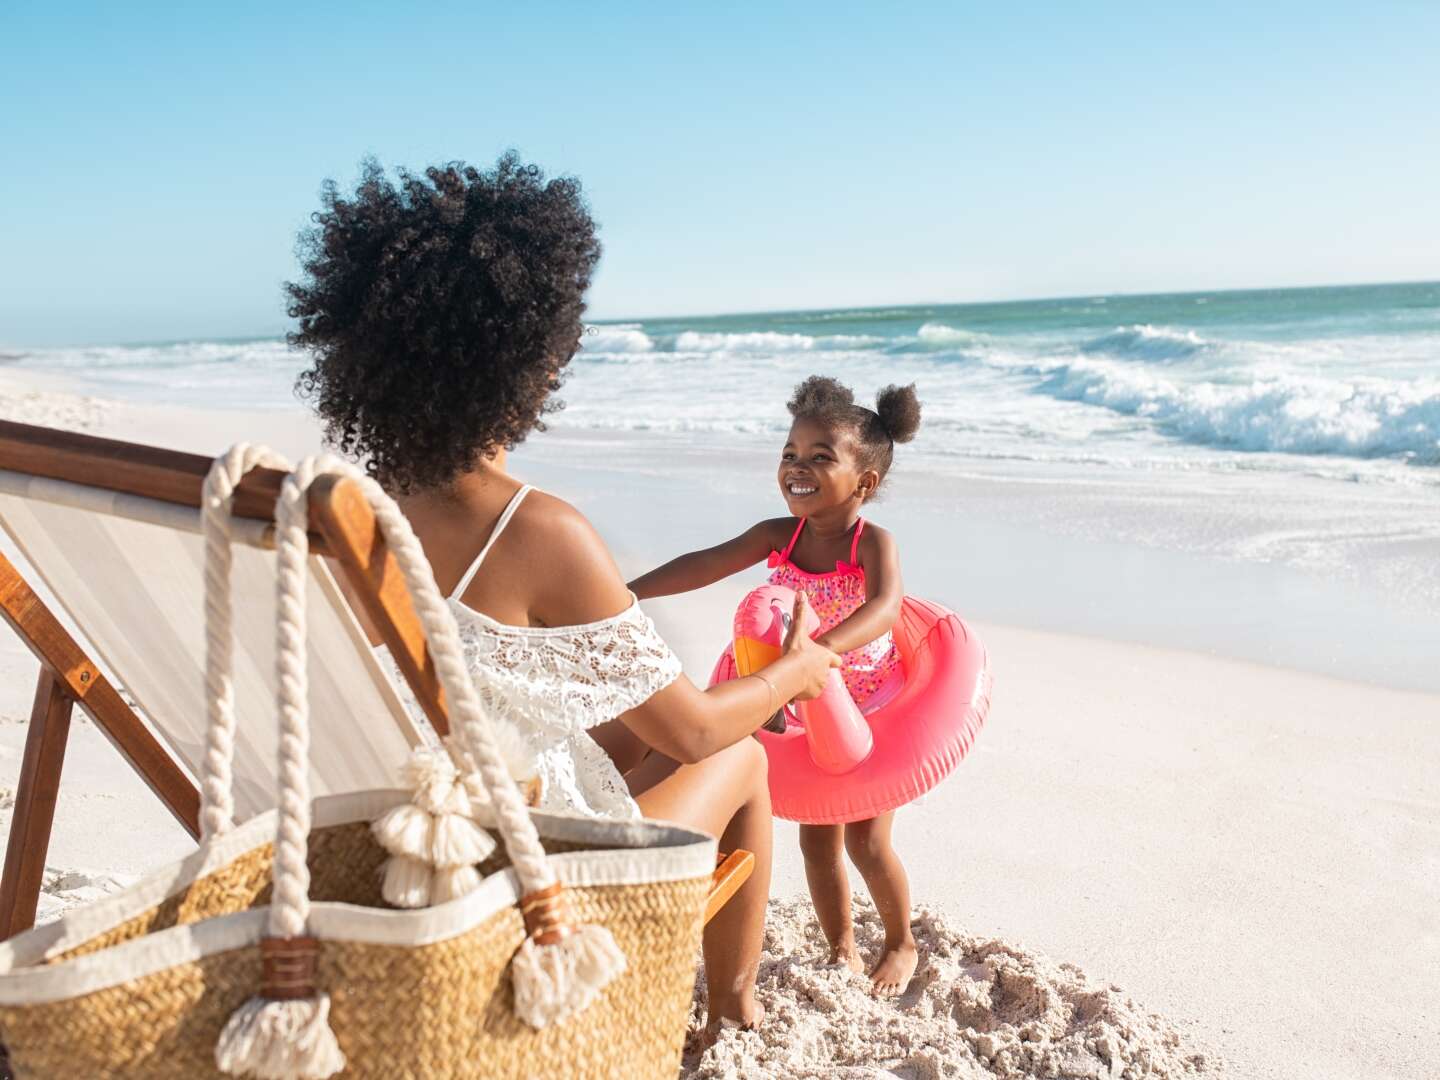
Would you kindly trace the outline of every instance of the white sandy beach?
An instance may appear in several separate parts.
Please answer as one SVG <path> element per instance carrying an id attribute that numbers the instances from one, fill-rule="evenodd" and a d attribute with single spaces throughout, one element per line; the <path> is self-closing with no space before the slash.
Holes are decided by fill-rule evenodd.
<path id="1" fill-rule="evenodd" d="M 991 717 L 968 761 L 895 828 L 917 900 L 973 942 L 996 938 L 1079 968 L 1175 1025 L 1213 1073 L 1265 1080 L 1431 1080 L 1440 1073 L 1440 697 L 1413 641 L 1392 689 L 1360 643 L 1348 653 L 1370 682 L 1330 678 L 1311 648 L 1311 664 L 1246 645 L 1243 608 L 1228 639 L 1222 616 L 1199 599 L 1215 589 L 1240 596 L 1261 571 L 1202 560 L 1145 614 L 1133 595 L 1126 610 L 1097 611 L 1067 600 L 1063 616 L 1044 617 L 1044 591 L 973 586 L 984 602 L 967 606 L 967 594 L 978 574 L 968 551 L 1002 558 L 1023 537 L 1025 556 L 1048 551 L 1079 579 L 1113 572 L 1098 560 L 1111 550 L 1064 544 L 1038 517 L 969 514 L 963 548 L 951 537 L 925 538 L 899 486 L 874 516 L 904 519 L 907 585 L 970 614 L 991 651 L 996 686 Z M 767 504 L 768 465 L 758 474 L 717 467 L 703 456 L 648 452 L 643 434 L 624 453 L 565 431 L 532 438 L 515 457 L 516 471 L 571 499 L 597 523 L 629 573 L 698 542 Z M 188 849 L 189 841 L 87 721 L 75 725 L 48 863 L 54 870 L 42 917 L 80 902 Z M 51 386 L 7 373 L 0 382 L 0 415 L 210 453 L 249 438 L 297 456 L 316 444 L 316 432 L 300 412 L 243 413 L 83 401 Z M 696 679 L 704 679 L 748 578 L 652 606 Z M 36 666 L 21 644 L 0 633 L 0 826 L 7 826 Z M 792 826 L 780 824 L 774 892 L 779 899 L 804 897 L 804 877 Z M 1323 642 L 1319 620 L 1345 602 L 1321 582 L 1293 618 L 1296 640 Z M 1126 565 L 1145 583 L 1180 566 L 1134 551 Z M 880 1062 L 840 1061 L 826 1076 L 871 1076 Z M 889 1062 L 896 1075 L 946 1075 L 916 1059 Z M 890 1009 L 936 1008 L 922 985 Z M 1243 657 L 1277 657 L 1290 666 L 1263 666 Z"/>

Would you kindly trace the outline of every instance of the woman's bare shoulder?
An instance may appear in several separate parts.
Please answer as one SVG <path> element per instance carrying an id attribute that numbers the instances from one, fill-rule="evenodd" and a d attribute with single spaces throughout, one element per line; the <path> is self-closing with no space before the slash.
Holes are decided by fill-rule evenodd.
<path id="1" fill-rule="evenodd" d="M 590 622 L 616 615 L 631 604 L 630 593 L 607 545 L 585 515 L 563 499 L 539 490 L 529 494 L 509 526 L 509 566 L 515 573 L 524 575 L 531 614 L 545 625 L 556 626 Z"/>

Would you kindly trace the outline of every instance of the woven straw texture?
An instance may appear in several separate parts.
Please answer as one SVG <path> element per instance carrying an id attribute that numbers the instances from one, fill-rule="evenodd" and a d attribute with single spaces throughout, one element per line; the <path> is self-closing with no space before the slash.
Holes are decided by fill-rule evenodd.
<path id="1" fill-rule="evenodd" d="M 579 1016 L 537 1032 L 514 1016 L 507 964 L 524 935 L 518 910 L 508 906 L 465 935 L 419 948 L 329 941 L 322 944 L 318 984 L 332 996 L 332 1024 L 349 1062 L 344 1078 L 674 1077 L 679 1069 L 709 876 L 676 882 L 567 889 L 577 922 L 605 924 L 628 959 L 627 971 Z M 0 1006 L 0 1027 L 17 1079 L 70 1076 L 177 1080 L 216 1076 L 213 1049 L 224 1021 L 260 986 L 260 950 L 255 947 L 218 954 L 75 999 L 20 1008 Z M 269 890 L 269 845 L 256 848 L 136 919 L 70 952 L 72 957 L 161 929 L 263 904 Z M 377 906 L 381 852 L 362 823 L 314 830 L 311 851 L 315 898 Z"/>
<path id="2" fill-rule="evenodd" d="M 195 880 L 153 908 L 49 960 L 52 964 L 102 950 L 144 935 L 266 905 L 271 893 L 272 844 L 268 842 L 250 849 L 212 873 Z M 380 893 L 380 874 L 386 853 L 372 840 L 369 828 L 364 822 L 311 830 L 307 864 L 312 875 L 312 899 L 316 902 L 330 901 L 354 903 L 369 906 L 384 906 Z"/>
<path id="3" fill-rule="evenodd" d="M 273 846 L 267 842 L 248 851 L 149 910 L 48 960 L 51 964 L 95 952 L 161 930 L 266 905 L 270 899 Z M 373 841 L 368 824 L 358 822 L 312 830 L 309 836 L 308 866 L 312 875 L 311 896 L 313 902 L 346 902 L 369 906 L 385 906 L 379 890 L 386 853 Z M 484 878 L 510 865 L 502 845 L 477 868 Z M 589 845 L 541 836 L 542 845 L 548 854 L 588 849 Z"/>

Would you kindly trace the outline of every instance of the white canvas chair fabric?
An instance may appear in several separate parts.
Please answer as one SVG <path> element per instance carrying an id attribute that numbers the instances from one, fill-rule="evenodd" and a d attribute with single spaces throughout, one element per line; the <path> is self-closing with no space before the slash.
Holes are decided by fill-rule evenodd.
<path id="1" fill-rule="evenodd" d="M 202 584 L 204 555 L 200 511 L 160 501 L 0 470 L 0 523 L 91 648 L 93 656 L 133 700 L 150 729 L 195 778 L 201 776 L 206 737 L 205 636 Z M 308 578 L 310 703 L 312 720 L 311 789 L 316 796 L 394 786 L 411 748 L 428 738 L 402 705 L 322 559 L 310 557 Z M 234 817 L 240 822 L 276 805 L 277 734 L 274 722 L 276 553 L 265 546 L 266 524 L 236 519 L 233 530 L 234 678 L 237 727 L 234 755 Z"/>

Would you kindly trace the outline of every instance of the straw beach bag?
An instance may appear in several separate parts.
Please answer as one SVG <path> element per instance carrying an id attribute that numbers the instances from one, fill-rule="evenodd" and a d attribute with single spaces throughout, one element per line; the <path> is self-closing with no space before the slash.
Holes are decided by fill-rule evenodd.
<path id="1" fill-rule="evenodd" d="M 656 822 L 583 819 L 528 811 L 505 767 L 463 659 L 454 620 L 405 517 L 373 482 L 331 459 L 310 459 L 286 479 L 277 509 L 279 806 L 237 827 L 230 822 L 234 720 L 229 688 L 228 499 L 243 473 L 264 459 L 264 452 L 239 446 L 212 469 L 205 499 L 209 729 L 202 778 L 202 841 L 193 855 L 149 875 L 131 889 L 0 944 L 0 1033 L 16 1077 L 434 1077 L 673 1077 L 678 1071 L 716 842 L 707 835 Z M 376 819 L 392 820 L 425 799 L 408 789 L 366 791 L 308 799 L 308 709 L 305 667 L 306 492 L 314 474 L 347 471 L 360 483 L 407 581 L 455 724 L 462 774 L 435 798 L 477 822 L 466 851 L 485 856 L 451 876 L 449 901 L 414 910 L 392 910 L 381 897 L 388 854 Z"/>

